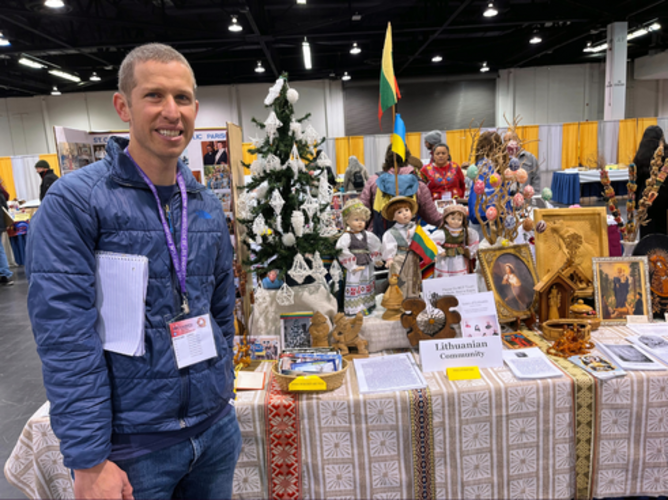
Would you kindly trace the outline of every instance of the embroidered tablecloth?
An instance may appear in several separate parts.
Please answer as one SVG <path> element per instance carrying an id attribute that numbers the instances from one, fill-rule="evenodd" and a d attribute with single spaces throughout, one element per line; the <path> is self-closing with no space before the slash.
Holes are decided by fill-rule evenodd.
<path id="1" fill-rule="evenodd" d="M 239 392 L 236 406 L 244 444 L 234 477 L 234 497 L 240 499 L 269 498 L 270 486 L 273 496 L 311 499 L 330 498 L 531 498 L 567 499 L 582 495 L 581 477 L 589 477 L 588 493 L 594 497 L 655 495 L 668 490 L 668 372 L 631 372 L 626 377 L 594 384 L 595 409 L 589 430 L 590 455 L 586 460 L 576 454 L 575 382 L 569 377 L 520 382 L 507 368 L 484 369 L 480 380 L 450 382 L 442 372 L 425 374 L 429 387 L 424 390 L 360 396 L 352 366 L 341 388 L 329 393 L 299 395 L 295 403 L 275 398 L 275 383 L 262 391 Z M 5 467 L 5 476 L 31 498 L 72 497 L 72 486 L 49 425 L 46 407 L 31 418 Z M 301 458 L 301 481 L 283 477 L 279 482 L 271 470 L 280 470 L 280 460 L 294 461 L 295 453 Z M 623 343 L 627 328 L 606 328 L 594 333 L 595 340 Z M 299 430 L 297 438 L 273 439 L 268 424 L 289 431 L 296 422 Z M 286 410 L 267 418 L 270 401 L 285 405 Z M 588 474 L 576 476 L 576 456 L 588 464 Z M 260 365 L 269 378 L 270 363 Z"/>

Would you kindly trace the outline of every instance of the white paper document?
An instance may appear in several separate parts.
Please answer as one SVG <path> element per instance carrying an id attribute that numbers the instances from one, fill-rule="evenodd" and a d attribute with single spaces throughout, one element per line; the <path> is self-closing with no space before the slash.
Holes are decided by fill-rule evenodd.
<path id="1" fill-rule="evenodd" d="M 411 353 L 403 353 L 393 355 L 359 359 L 353 359 L 359 387 L 359 392 L 363 394 L 389 392 L 425 388 L 427 384 Z"/>
<path id="2" fill-rule="evenodd" d="M 547 357 L 538 347 L 517 350 L 503 350 L 503 357 L 504 361 L 516 377 L 522 379 L 535 379 L 560 377 L 564 375 Z"/>
<path id="3" fill-rule="evenodd" d="M 664 365 L 658 362 L 644 351 L 631 344 L 609 344 L 597 343 L 596 347 L 610 358 L 613 363 L 625 370 L 638 370 L 643 371 L 648 370 L 659 371 L 668 369 Z"/>
<path id="4" fill-rule="evenodd" d="M 668 336 L 668 323 L 648 323 L 644 324 L 628 324 L 627 327 L 635 333 L 639 335 L 649 335 Z"/>
<path id="5" fill-rule="evenodd" d="M 95 280 L 97 317 L 95 329 L 101 338 L 104 350 L 131 356 L 140 356 L 144 354 L 145 345 L 144 340 L 145 305 L 148 277 L 149 262 L 147 257 L 139 255 L 130 255 L 105 252 L 97 252 L 96 257 L 96 273 Z"/>
<path id="6" fill-rule="evenodd" d="M 478 294 L 477 274 L 467 274 L 462 276 L 447 278 L 435 278 L 422 281 L 423 293 L 423 297 L 435 307 L 435 303 L 439 298 L 447 295 L 451 295 L 458 298 L 463 295 Z"/>
<path id="7" fill-rule="evenodd" d="M 664 337 L 660 335 L 645 334 L 642 335 L 626 337 L 626 340 L 630 342 L 644 351 L 652 355 L 665 363 L 668 363 L 668 341 Z"/>
<path id="8" fill-rule="evenodd" d="M 462 337 L 481 337 L 500 336 L 501 329 L 499 324 L 498 319 L 493 292 L 484 292 L 458 297 L 459 303 L 456 309 L 460 314 L 462 319 L 460 324 Z"/>

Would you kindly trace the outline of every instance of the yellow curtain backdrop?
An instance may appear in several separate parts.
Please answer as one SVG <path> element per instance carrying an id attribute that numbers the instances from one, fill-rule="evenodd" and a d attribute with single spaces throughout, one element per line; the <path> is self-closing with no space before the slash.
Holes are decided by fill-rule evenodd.
<path id="1" fill-rule="evenodd" d="M 656 126 L 657 124 L 657 118 L 638 118 L 637 121 L 636 150 L 636 152 L 639 145 L 642 139 L 644 132 L 646 128 L 653 125 Z M 635 157 L 635 152 L 634 155 Z"/>
<path id="2" fill-rule="evenodd" d="M 249 164 L 256 159 L 257 155 L 250 154 L 248 150 L 253 147 L 251 142 L 246 143 L 242 143 L 242 162 Z M 244 175 L 250 175 L 250 169 L 244 167 Z"/>
<path id="3" fill-rule="evenodd" d="M 16 198 L 16 194 L 14 181 L 12 167 L 11 157 L 0 157 L 0 178 L 2 179 L 4 188 L 7 190 L 12 200 Z"/>
<path id="4" fill-rule="evenodd" d="M 338 174 L 345 173 L 345 170 L 347 167 L 350 154 L 350 142 L 348 137 L 335 138 L 336 162 L 336 173 Z"/>
<path id="5" fill-rule="evenodd" d="M 637 119 L 627 119 L 619 121 L 618 153 L 618 163 L 628 164 L 632 162 L 636 152 L 639 139 L 637 132 L 638 128 Z"/>
<path id="6" fill-rule="evenodd" d="M 592 168 L 596 167 L 598 158 L 598 122 L 581 122 L 579 130 L 579 164 L 587 166 Z"/>
<path id="7" fill-rule="evenodd" d="M 536 126 L 520 126 L 516 127 L 516 131 L 521 140 L 523 144 L 523 148 L 527 151 L 531 153 L 538 159 L 539 143 L 539 126 L 535 125 Z"/>
<path id="8" fill-rule="evenodd" d="M 574 167 L 578 166 L 579 144 L 578 136 L 579 128 L 579 123 L 565 123 L 562 127 L 562 169 Z"/>
<path id="9" fill-rule="evenodd" d="M 449 148 L 452 161 L 453 161 L 461 166 L 463 162 L 468 162 L 470 156 L 470 161 L 474 163 L 474 157 L 471 153 L 474 143 L 474 135 L 477 141 L 477 129 L 462 129 L 460 130 L 446 131 L 446 140 Z"/>
<path id="10" fill-rule="evenodd" d="M 55 174 L 59 177 L 61 177 L 61 172 L 58 160 L 57 154 L 47 154 L 43 155 L 39 155 L 39 159 L 47 161 L 52 169 L 53 169 Z"/>
<path id="11" fill-rule="evenodd" d="M 411 154 L 419 159 L 421 156 L 421 141 L 422 143 L 421 136 L 422 134 L 418 132 L 412 133 L 406 133 L 406 145 Z"/>

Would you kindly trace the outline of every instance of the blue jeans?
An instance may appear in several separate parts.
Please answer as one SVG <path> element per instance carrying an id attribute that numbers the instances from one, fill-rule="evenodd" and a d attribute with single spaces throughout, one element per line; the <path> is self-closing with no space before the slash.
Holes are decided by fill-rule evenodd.
<path id="1" fill-rule="evenodd" d="M 6 254 L 0 238 L 0 275 L 5 277 L 10 278 L 14 275 L 10 270 Z M 0 237 L 2 236 L 2 232 L 0 232 Z"/>
<path id="2" fill-rule="evenodd" d="M 126 473 L 133 488 L 133 495 L 136 500 L 191 499 L 203 500 L 208 499 L 231 499 L 234 471 L 241 450 L 242 440 L 234 409 L 201 434 L 177 444 L 134 459 L 122 460 L 114 462 Z"/>

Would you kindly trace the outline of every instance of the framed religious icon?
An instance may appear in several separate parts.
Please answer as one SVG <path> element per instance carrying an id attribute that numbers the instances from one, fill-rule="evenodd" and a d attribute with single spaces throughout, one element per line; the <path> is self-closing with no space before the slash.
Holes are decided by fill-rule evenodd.
<path id="1" fill-rule="evenodd" d="M 665 313 L 668 312 L 668 235 L 653 234 L 645 237 L 638 243 L 633 252 L 633 256 L 647 256 L 649 268 L 649 275 L 651 296 L 652 310 L 656 318 L 663 318 Z"/>
<path id="2" fill-rule="evenodd" d="M 538 298 L 534 288 L 538 281 L 537 275 L 530 248 L 528 244 L 521 244 L 503 247 L 483 249 L 479 250 L 479 258 L 488 289 L 493 292 L 499 320 L 501 322 L 507 322 L 531 317 L 537 303 Z"/>
<path id="3" fill-rule="evenodd" d="M 311 347 L 311 337 L 309 333 L 309 329 L 314 312 L 295 312 L 293 313 L 285 313 L 280 315 L 281 327 L 281 350 L 292 348 L 306 348 Z"/>
<path id="4" fill-rule="evenodd" d="M 570 267 L 582 272 L 582 281 L 593 282 L 592 258 L 609 256 L 606 207 L 588 207 L 586 208 L 552 209 L 540 209 L 534 211 L 534 221 L 537 226 L 540 221 L 545 221 L 545 228 L 543 232 L 536 231 L 535 243 L 536 255 L 536 266 L 538 275 L 542 280 L 549 272 L 561 269 L 570 257 L 573 261 Z M 573 252 L 574 246 L 578 249 Z"/>
<path id="5" fill-rule="evenodd" d="M 651 315 L 651 304 L 647 256 L 637 257 L 594 258 L 592 263 L 594 274 L 594 285 L 596 309 L 603 325 L 608 324 L 626 324 L 626 317 L 630 315 Z"/>

